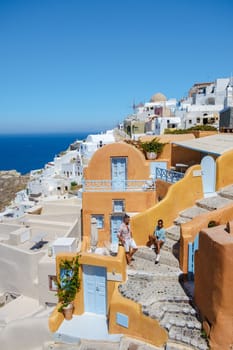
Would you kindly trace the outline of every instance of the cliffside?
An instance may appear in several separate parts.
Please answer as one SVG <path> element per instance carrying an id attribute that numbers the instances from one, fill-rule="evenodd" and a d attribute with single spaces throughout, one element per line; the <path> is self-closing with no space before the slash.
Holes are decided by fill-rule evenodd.
<path id="1" fill-rule="evenodd" d="M 11 202 L 15 197 L 16 192 L 17 192 L 25 188 L 26 188 L 27 183 L 29 180 L 29 175 L 22 175 L 16 171 L 14 170 L 10 170 L 12 171 L 0 171 L 0 211 L 3 211 L 5 207 L 11 203 Z"/>

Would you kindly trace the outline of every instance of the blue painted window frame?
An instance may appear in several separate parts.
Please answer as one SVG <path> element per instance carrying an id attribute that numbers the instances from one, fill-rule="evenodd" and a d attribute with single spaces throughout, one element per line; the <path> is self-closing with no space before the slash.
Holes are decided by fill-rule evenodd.
<path id="1" fill-rule="evenodd" d="M 125 201 L 121 199 L 116 199 L 114 200 L 113 201 L 113 212 L 116 213 L 120 213 L 124 212 L 125 208 Z"/>

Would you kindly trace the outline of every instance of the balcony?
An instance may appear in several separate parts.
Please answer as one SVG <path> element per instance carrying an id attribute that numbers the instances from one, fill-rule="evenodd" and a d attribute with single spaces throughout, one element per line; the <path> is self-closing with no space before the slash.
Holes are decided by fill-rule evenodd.
<path id="1" fill-rule="evenodd" d="M 178 181 L 184 177 L 184 174 L 176 171 L 159 168 L 154 168 L 154 174 L 150 176 L 150 179 L 140 180 L 124 180 L 126 181 L 121 180 L 117 181 L 107 180 L 83 180 L 82 184 L 83 186 L 83 192 L 132 192 L 151 191 L 155 191 L 156 189 L 155 183 L 156 179 L 160 179 L 166 182 L 170 183 L 174 183 Z"/>
<path id="2" fill-rule="evenodd" d="M 152 179 L 149 179 L 145 180 L 130 180 L 115 182 L 117 181 L 105 180 L 83 180 L 83 192 L 134 192 L 151 191 L 155 191 L 155 186 L 154 181 L 150 180 Z"/>

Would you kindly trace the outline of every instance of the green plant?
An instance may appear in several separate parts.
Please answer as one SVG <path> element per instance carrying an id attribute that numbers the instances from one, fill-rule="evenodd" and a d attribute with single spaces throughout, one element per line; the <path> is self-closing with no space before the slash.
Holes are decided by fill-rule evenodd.
<path id="1" fill-rule="evenodd" d="M 151 141 L 140 142 L 140 145 L 144 152 L 154 152 L 158 154 L 161 153 L 165 145 L 165 143 L 161 143 L 158 138 L 154 137 Z"/>
<path id="2" fill-rule="evenodd" d="M 198 126 L 194 126 L 187 129 L 177 129 L 173 130 L 169 129 L 165 129 L 165 134 L 184 134 L 191 133 L 193 131 L 217 131 L 217 128 L 211 125 L 196 125 Z"/>
<path id="3" fill-rule="evenodd" d="M 58 291 L 57 289 L 57 294 L 59 301 L 61 305 L 58 310 L 59 312 L 63 312 L 64 307 L 66 307 L 71 303 L 73 302 L 77 293 L 80 289 L 79 266 L 80 268 L 79 259 L 80 255 L 77 255 L 77 256 L 70 260 L 66 259 L 61 261 L 59 267 L 60 273 L 60 277 L 57 283 Z"/>

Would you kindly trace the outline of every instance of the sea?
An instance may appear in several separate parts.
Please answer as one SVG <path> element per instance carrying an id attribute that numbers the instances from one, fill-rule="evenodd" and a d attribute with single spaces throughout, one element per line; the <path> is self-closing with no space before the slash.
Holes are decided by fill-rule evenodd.
<path id="1" fill-rule="evenodd" d="M 56 155 L 63 151 L 67 150 L 71 143 L 77 140 L 83 140 L 91 133 L 87 132 L 76 132 L 78 133 L 38 134 L 25 134 L 27 135 L 19 134 L 4 134 L 0 135 L 0 171 L 7 170 L 16 170 L 22 174 L 22 175 L 27 174 L 32 170 L 44 168 L 45 164 L 53 160 Z"/>

